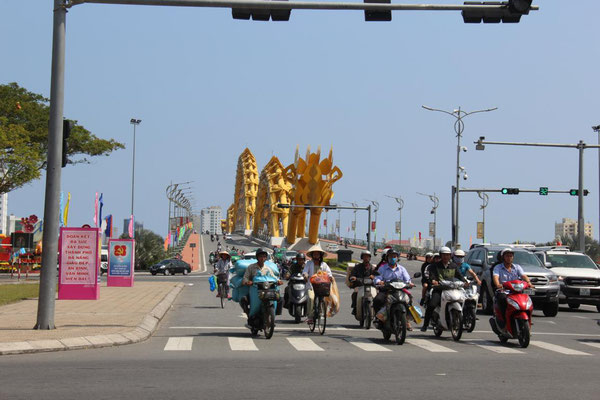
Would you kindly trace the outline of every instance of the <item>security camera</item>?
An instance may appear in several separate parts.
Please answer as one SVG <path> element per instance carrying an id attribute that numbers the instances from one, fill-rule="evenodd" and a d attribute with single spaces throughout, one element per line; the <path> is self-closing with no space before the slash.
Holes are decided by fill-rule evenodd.
<path id="1" fill-rule="evenodd" d="M 466 180 L 468 179 L 468 175 L 466 173 L 463 175 L 463 179 Z"/>
<path id="2" fill-rule="evenodd" d="M 461 146 L 461 150 L 464 152 L 467 152 L 468 148 L 465 146 Z"/>
<path id="3" fill-rule="evenodd" d="M 464 171 L 466 169 L 464 167 L 460 166 L 458 167 L 460 171 Z"/>

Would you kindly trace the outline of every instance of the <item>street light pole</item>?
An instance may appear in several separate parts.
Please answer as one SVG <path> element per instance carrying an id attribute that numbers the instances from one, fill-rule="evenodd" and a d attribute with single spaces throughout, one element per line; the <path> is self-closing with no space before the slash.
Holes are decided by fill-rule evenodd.
<path id="1" fill-rule="evenodd" d="M 377 222 L 377 213 L 379 208 L 379 204 L 378 202 L 373 200 L 369 200 L 365 199 L 366 201 L 370 201 L 375 208 L 374 211 L 375 228 L 374 233 L 374 239 L 373 241 L 374 245 L 374 249 L 376 246 L 376 242 Z M 371 221 L 369 221 L 369 225 L 368 229 L 370 233 L 371 230 Z"/>
<path id="2" fill-rule="evenodd" d="M 599 149 L 598 155 L 599 177 L 599 192 L 598 190 L 599 198 L 599 225 L 598 223 L 599 236 L 600 238 L 600 147 Z M 600 146 L 600 125 L 596 125 L 598 126 L 592 126 L 593 131 L 597 133 L 598 135 L 598 145 Z"/>
<path id="3" fill-rule="evenodd" d="M 460 166 L 460 155 L 461 151 L 467 151 L 466 147 L 461 146 L 461 140 L 464 129 L 464 124 L 463 119 L 468 116 L 473 114 L 493 111 L 497 109 L 497 107 L 469 112 L 465 112 L 459 107 L 458 109 L 451 112 L 433 108 L 423 105 L 422 108 L 431 111 L 435 111 L 447 114 L 455 118 L 454 128 L 457 138 L 457 151 L 456 174 L 456 189 L 454 206 L 452 210 L 453 219 L 454 225 L 453 223 L 452 242 L 454 247 L 456 247 L 459 241 L 459 197 L 460 193 L 459 180 L 462 172 L 465 181 L 468 177 L 465 169 Z"/>
<path id="4" fill-rule="evenodd" d="M 136 127 L 141 123 L 141 119 L 132 118 L 129 123 L 133 125 L 133 146 L 132 169 L 132 183 L 131 206 L 131 218 L 133 218 L 134 212 L 134 194 L 135 172 L 135 157 L 136 135 Z M 133 226 L 133 230 L 135 231 L 135 226 Z"/>
<path id="5" fill-rule="evenodd" d="M 432 202 L 434 204 L 430 213 L 434 215 L 434 219 L 433 240 L 433 250 L 435 250 L 436 244 L 437 221 L 437 209 L 439 205 L 439 198 L 433 192 L 433 195 L 417 192 L 417 194 L 428 197 Z"/>
<path id="6" fill-rule="evenodd" d="M 398 203 L 399 219 L 398 224 L 399 248 L 402 249 L 401 244 L 401 235 L 402 225 L 401 223 L 402 209 L 404 206 L 404 201 L 401 197 L 397 197 L 388 195 L 385 196 L 393 199 Z"/>
<path id="7" fill-rule="evenodd" d="M 485 243 L 485 231 L 486 227 L 485 222 L 485 209 L 487 206 L 489 202 L 489 197 L 486 193 L 479 191 L 477 192 L 478 196 L 482 199 L 482 206 L 481 204 L 480 208 L 482 211 L 482 226 L 483 224 L 482 231 L 482 242 Z"/>

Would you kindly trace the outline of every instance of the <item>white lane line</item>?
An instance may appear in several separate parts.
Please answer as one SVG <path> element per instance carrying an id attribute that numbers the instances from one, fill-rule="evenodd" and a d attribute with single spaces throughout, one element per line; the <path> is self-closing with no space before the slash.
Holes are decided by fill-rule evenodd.
<path id="1" fill-rule="evenodd" d="M 591 354 L 576 350 L 570 349 L 565 347 L 544 342 L 538 341 L 531 341 L 530 344 L 537 347 L 562 354 L 569 355 L 591 355 Z"/>
<path id="2" fill-rule="evenodd" d="M 167 342 L 164 348 L 164 351 L 191 351 L 194 337 L 170 337 Z"/>
<path id="3" fill-rule="evenodd" d="M 472 344 L 482 348 L 496 353 L 503 354 L 524 354 L 523 352 L 516 349 L 504 346 L 499 343 L 494 342 L 490 341 L 483 341 L 479 342 L 473 341 L 467 341 L 464 343 Z"/>
<path id="4" fill-rule="evenodd" d="M 598 348 L 600 349 L 600 342 L 580 342 L 583 343 L 589 346 L 593 347 Z"/>
<path id="5" fill-rule="evenodd" d="M 258 351 L 258 349 L 251 338 L 243 338 L 229 337 L 228 339 L 231 350 L 236 351 Z"/>
<path id="6" fill-rule="evenodd" d="M 413 345 L 421 348 L 428 351 L 433 352 L 443 352 L 452 353 L 456 351 L 446 347 L 437 344 L 427 340 L 421 339 L 406 339 L 406 342 Z"/>
<path id="7" fill-rule="evenodd" d="M 248 330 L 248 328 L 241 326 L 230 327 L 218 326 L 176 326 L 172 327 L 169 327 L 169 329 L 187 329 L 210 330 Z M 292 327 L 280 326 L 278 325 L 276 329 L 278 331 L 307 331 L 310 329 L 307 327 Z M 327 331 L 348 331 L 351 329 L 343 327 L 327 326 Z M 246 318 L 245 313 L 243 318 Z"/>
<path id="8" fill-rule="evenodd" d="M 593 319 L 588 317 L 582 316 L 572 316 L 573 318 L 584 319 L 588 320 L 589 319 Z"/>
<path id="9" fill-rule="evenodd" d="M 286 338 L 294 348 L 299 351 L 324 351 L 324 349 L 319 346 L 315 343 L 309 338 Z"/>
<path id="10" fill-rule="evenodd" d="M 374 352 L 380 352 L 391 351 L 390 349 L 372 342 L 371 340 L 363 338 L 346 338 L 345 340 L 350 343 L 359 348 L 365 351 Z"/>
<path id="11" fill-rule="evenodd" d="M 199 258 L 202 260 L 203 267 L 204 266 L 202 270 L 198 271 L 201 273 L 203 273 L 207 271 L 207 269 L 205 257 L 206 257 L 204 247 L 202 235 L 200 235 L 200 241 L 202 253 L 202 257 Z"/>

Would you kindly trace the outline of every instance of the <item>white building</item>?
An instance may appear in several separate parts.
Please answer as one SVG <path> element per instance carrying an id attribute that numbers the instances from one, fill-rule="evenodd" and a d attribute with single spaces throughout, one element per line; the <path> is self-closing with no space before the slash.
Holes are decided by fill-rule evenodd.
<path id="1" fill-rule="evenodd" d="M 563 218 L 561 223 L 555 223 L 555 237 L 570 236 L 572 237 L 577 235 L 578 231 L 578 221 L 568 218 Z M 589 237 L 593 237 L 593 227 L 591 223 L 585 223 L 584 228 L 584 235 Z"/>
<path id="2" fill-rule="evenodd" d="M 212 206 L 201 210 L 200 221 L 200 231 L 203 232 L 209 231 L 212 234 L 222 234 L 221 225 L 221 215 L 222 211 L 220 206 Z"/>
<path id="3" fill-rule="evenodd" d="M 8 235 L 7 230 L 8 207 L 8 193 L 3 193 L 5 194 L 0 195 L 0 234 Z"/>

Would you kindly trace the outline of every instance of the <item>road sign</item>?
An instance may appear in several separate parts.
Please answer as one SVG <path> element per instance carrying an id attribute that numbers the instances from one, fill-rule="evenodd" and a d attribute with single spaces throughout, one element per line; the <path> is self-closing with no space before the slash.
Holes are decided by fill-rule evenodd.
<path id="1" fill-rule="evenodd" d="M 430 222 L 429 225 L 429 236 L 433 237 L 434 235 L 435 237 L 435 224 L 434 222 Z"/>
<path id="2" fill-rule="evenodd" d="M 547 196 L 548 194 L 548 187 L 540 187 L 539 190 L 539 195 Z"/>
<path id="3" fill-rule="evenodd" d="M 482 222 L 477 222 L 477 238 L 480 239 L 484 239 L 484 223 Z"/>

